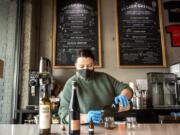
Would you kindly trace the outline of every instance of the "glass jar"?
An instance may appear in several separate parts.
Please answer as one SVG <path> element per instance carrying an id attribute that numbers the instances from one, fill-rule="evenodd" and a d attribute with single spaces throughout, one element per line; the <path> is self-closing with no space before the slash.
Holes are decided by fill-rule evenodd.
<path id="1" fill-rule="evenodd" d="M 126 120 L 126 125 L 128 129 L 135 129 L 137 125 L 136 117 L 127 117 Z"/>
<path id="2" fill-rule="evenodd" d="M 114 117 L 105 117 L 104 120 L 104 127 L 107 129 L 111 129 L 115 128 Z"/>

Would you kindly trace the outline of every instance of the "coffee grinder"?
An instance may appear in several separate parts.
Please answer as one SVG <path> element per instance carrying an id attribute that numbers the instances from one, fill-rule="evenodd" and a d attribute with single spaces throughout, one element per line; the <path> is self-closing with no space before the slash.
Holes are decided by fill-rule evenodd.
<path id="1" fill-rule="evenodd" d="M 32 105 L 37 106 L 39 105 L 39 74 L 37 70 L 30 70 L 29 73 L 29 84 L 28 82 L 29 86 L 28 99 L 28 105 L 30 106 L 34 106 Z"/>
<path id="2" fill-rule="evenodd" d="M 39 66 L 39 71 L 37 70 L 30 70 L 29 73 L 29 87 L 28 104 L 27 108 L 30 109 L 38 108 L 39 104 L 40 97 L 41 99 L 45 90 L 45 86 L 47 86 L 48 90 L 49 96 L 51 95 L 52 85 L 52 72 L 51 63 L 49 59 L 41 56 Z"/>
<path id="3" fill-rule="evenodd" d="M 49 59 L 44 57 L 42 57 L 40 58 L 39 71 L 39 82 L 40 86 L 39 93 L 39 98 L 40 100 L 43 96 L 44 91 L 45 93 L 45 88 L 49 88 L 48 89 L 49 98 L 51 96 L 52 84 L 52 72 L 51 63 Z"/>

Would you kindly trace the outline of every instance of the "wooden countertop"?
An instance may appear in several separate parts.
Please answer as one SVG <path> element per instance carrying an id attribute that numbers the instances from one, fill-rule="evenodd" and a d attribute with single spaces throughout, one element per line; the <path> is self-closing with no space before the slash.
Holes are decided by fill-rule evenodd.
<path id="1" fill-rule="evenodd" d="M 179 135 L 180 133 L 180 124 L 138 124 L 136 128 L 137 129 L 127 129 L 125 125 L 126 124 L 120 124 L 116 126 L 116 128 L 109 130 L 99 126 L 95 126 L 95 135 Z M 25 125 L 19 124 L 0 124 L 0 134 L 5 135 L 38 135 L 38 125 L 33 125 L 23 124 Z M 68 129 L 65 131 L 61 131 L 60 125 L 53 124 L 51 127 L 51 135 L 68 135 Z M 81 127 L 81 135 L 87 135 L 88 131 L 88 127 L 84 125 L 82 126 Z M 69 125 L 66 125 L 66 129 L 68 126 Z"/>

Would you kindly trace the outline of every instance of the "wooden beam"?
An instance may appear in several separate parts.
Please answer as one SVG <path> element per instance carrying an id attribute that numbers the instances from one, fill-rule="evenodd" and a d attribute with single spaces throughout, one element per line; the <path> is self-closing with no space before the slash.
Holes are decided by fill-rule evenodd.
<path id="1" fill-rule="evenodd" d="M 1 59 L 0 61 L 0 78 L 3 78 L 3 71 L 4 63 Z"/>

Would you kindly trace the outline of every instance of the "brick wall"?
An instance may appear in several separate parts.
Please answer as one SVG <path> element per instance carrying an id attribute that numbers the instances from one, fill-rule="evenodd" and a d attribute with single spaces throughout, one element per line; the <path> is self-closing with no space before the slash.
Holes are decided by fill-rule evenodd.
<path id="1" fill-rule="evenodd" d="M 0 78 L 0 123 L 10 123 L 11 119 L 12 103 L 12 98 L 14 73 L 14 64 L 15 44 L 15 40 L 16 20 L 16 10 L 17 6 L 16 5 L 16 1 L 4 0 L 0 0 L 0 60 L 1 58 L 4 62 L 3 78 Z"/>

